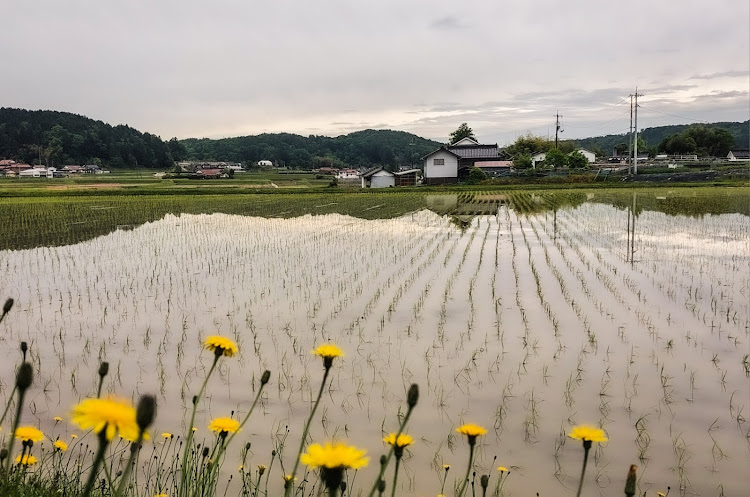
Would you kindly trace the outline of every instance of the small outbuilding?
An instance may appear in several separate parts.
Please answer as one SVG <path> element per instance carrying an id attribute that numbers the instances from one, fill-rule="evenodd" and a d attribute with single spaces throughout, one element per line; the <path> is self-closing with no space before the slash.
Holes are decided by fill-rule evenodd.
<path id="1" fill-rule="evenodd" d="M 750 149 L 735 149 L 728 152 L 727 159 L 730 161 L 750 161 Z"/>
<path id="2" fill-rule="evenodd" d="M 392 187 L 396 185 L 396 174 L 386 170 L 382 167 L 374 167 L 364 172 L 361 176 L 361 188 L 377 188 Z"/>

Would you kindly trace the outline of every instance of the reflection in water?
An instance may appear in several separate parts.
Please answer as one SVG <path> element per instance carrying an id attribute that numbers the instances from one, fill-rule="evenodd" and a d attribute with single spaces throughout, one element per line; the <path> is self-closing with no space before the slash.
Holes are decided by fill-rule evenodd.
<path id="1" fill-rule="evenodd" d="M 492 215 L 475 214 L 458 230 L 446 217 L 424 209 L 389 219 L 367 220 L 336 214 L 279 219 L 220 214 L 172 216 L 69 246 L 0 251 L 0 298 L 14 296 L 17 306 L 0 327 L 5 338 L 0 378 L 13 378 L 18 340 L 29 341 L 39 369 L 30 417 L 51 434 L 70 436 L 70 428 L 52 423 L 79 399 L 95 391 L 98 361 L 108 359 L 113 372 L 105 390 L 122 394 L 159 392 L 161 408 L 154 432 L 177 432 L 212 357 L 200 351 L 201 337 L 221 333 L 234 338 L 241 355 L 223 363 L 211 383 L 197 424 L 203 436 L 208 419 L 244 413 L 251 397 L 250 380 L 266 368 L 274 373 L 261 411 L 241 436 L 253 446 L 247 465 L 265 464 L 288 424 L 290 447 L 296 444 L 322 371 L 320 361 L 309 352 L 328 339 L 345 349 L 310 434 L 315 442 L 341 438 L 368 449 L 374 460 L 383 450 L 382 437 L 397 426 L 396 407 L 405 403 L 406 386 L 416 381 L 423 392 L 408 431 L 417 440 L 405 465 L 402 495 L 427 495 L 439 491 L 444 463 L 459 467 L 466 459 L 466 447 L 456 440 L 455 427 L 467 421 L 491 428 L 475 454 L 479 475 L 500 464 L 514 469 L 505 489 L 514 494 L 560 495 L 578 481 L 580 444 L 564 444 L 570 424 L 602 424 L 611 442 L 598 449 L 588 469 L 607 495 L 621 492 L 623 471 L 641 456 L 639 492 L 683 485 L 687 494 L 708 495 L 721 485 L 729 496 L 744 493 L 747 438 L 740 397 L 748 382 L 741 366 L 750 328 L 750 304 L 744 293 L 750 286 L 750 217 L 738 214 L 675 218 L 641 208 L 627 191 L 628 205 L 582 202 L 571 193 L 575 207 L 565 206 L 563 195 L 510 195 L 511 201 L 440 198 L 440 205 L 466 213 L 492 207 Z M 635 227 L 623 231 L 622 209 L 629 206 L 637 219 L 637 262 L 633 264 Z M 371 465 L 356 480 L 372 481 L 377 465 Z M 231 454 L 225 468 L 235 470 L 238 454 Z M 622 243 L 629 247 L 630 261 L 622 261 Z M 727 457 L 716 457 L 713 438 Z M 555 205 L 545 212 L 533 213 L 539 205 Z M 368 209 L 383 202 L 368 196 Z"/>

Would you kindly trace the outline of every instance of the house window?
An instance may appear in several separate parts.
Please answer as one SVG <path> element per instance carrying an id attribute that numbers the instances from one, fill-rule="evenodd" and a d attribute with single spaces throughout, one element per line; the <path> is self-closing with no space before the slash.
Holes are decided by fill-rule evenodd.
<path id="1" fill-rule="evenodd" d="M 444 160 L 446 159 L 436 159 L 438 158 L 434 159 L 433 165 L 437 166 L 440 165 L 444 165 Z"/>

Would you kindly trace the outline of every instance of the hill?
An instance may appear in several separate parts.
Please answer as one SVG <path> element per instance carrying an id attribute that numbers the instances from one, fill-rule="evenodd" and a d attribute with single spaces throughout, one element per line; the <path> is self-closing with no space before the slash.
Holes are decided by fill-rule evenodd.
<path id="1" fill-rule="evenodd" d="M 238 137 L 215 140 L 207 139 L 188 139 L 179 141 L 187 150 L 186 157 L 191 160 L 218 160 L 240 162 L 250 164 L 262 160 L 269 160 L 279 165 L 305 169 L 324 167 L 360 167 L 383 166 L 390 168 L 412 165 L 419 167 L 421 163 L 420 158 L 439 147 L 440 143 L 401 131 L 369 129 L 335 137 L 311 135 L 307 137 L 285 133 Z"/>
<path id="2" fill-rule="evenodd" d="M 65 112 L 0 108 L 0 159 L 6 158 L 31 164 L 43 164 L 53 166 L 68 164 L 103 164 L 109 167 L 128 167 L 167 168 L 172 166 L 173 160 L 169 145 L 158 136 L 136 130 L 126 125 L 114 126 L 82 116 Z"/>
<path id="3" fill-rule="evenodd" d="M 750 148 L 750 121 L 740 122 L 721 122 L 706 124 L 674 125 L 639 129 L 639 136 L 645 143 L 646 147 L 655 153 L 660 144 L 669 136 L 683 133 L 691 128 L 704 127 L 711 129 L 716 128 L 726 129 L 734 138 L 733 148 Z M 594 151 L 599 155 L 606 156 L 611 155 L 614 148 L 628 143 L 628 135 L 623 133 L 618 135 L 609 135 L 566 141 L 576 145 Z"/>

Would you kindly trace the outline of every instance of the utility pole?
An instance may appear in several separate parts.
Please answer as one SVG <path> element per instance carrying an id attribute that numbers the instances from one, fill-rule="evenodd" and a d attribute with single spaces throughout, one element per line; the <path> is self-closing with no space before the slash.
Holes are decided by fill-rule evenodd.
<path id="1" fill-rule="evenodd" d="M 632 174 L 632 169 L 633 165 L 632 160 L 632 153 L 633 131 L 633 94 L 630 94 L 630 124 L 629 133 L 628 156 L 628 174 Z"/>
<path id="2" fill-rule="evenodd" d="M 558 147 L 558 134 L 561 128 L 560 119 L 562 116 L 559 115 L 559 110 L 556 114 L 556 123 L 555 144 L 555 149 L 559 148 Z"/>
<path id="3" fill-rule="evenodd" d="M 638 154 L 638 129 L 637 118 L 638 100 L 638 96 L 643 96 L 642 94 L 638 94 L 637 88 L 636 86 L 635 99 L 635 106 L 634 137 L 634 145 L 633 149 L 634 151 L 633 174 L 637 175 L 638 171 L 637 172 Z"/>

